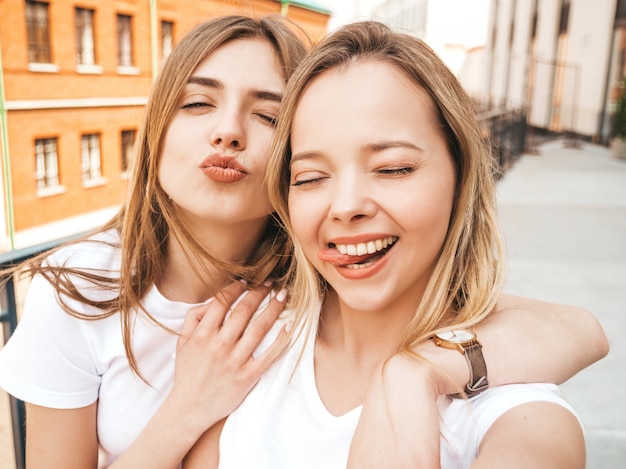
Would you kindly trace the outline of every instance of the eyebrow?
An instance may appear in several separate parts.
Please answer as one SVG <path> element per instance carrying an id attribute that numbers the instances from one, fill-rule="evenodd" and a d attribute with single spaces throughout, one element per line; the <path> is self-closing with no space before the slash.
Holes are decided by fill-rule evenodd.
<path id="1" fill-rule="evenodd" d="M 188 80 L 187 84 L 196 84 L 204 87 L 222 90 L 224 89 L 224 84 L 220 81 L 213 78 L 196 76 L 191 76 Z M 267 90 L 252 89 L 250 93 L 255 99 L 271 101 L 279 103 L 282 101 L 282 94 Z"/>
<path id="2" fill-rule="evenodd" d="M 410 142 L 403 140 L 392 140 L 390 141 L 385 141 L 368 144 L 362 146 L 362 150 L 373 152 L 381 151 L 386 149 L 393 148 L 406 148 L 418 151 L 423 151 L 422 148 Z"/>
<path id="3" fill-rule="evenodd" d="M 423 152 L 422 148 L 410 142 L 402 140 L 393 140 L 389 141 L 385 141 L 365 144 L 361 146 L 361 151 L 365 152 L 374 153 L 392 148 L 406 148 L 417 151 Z M 321 154 L 316 151 L 304 151 L 299 153 L 292 155 L 290 163 L 301 160 L 320 158 Z"/>

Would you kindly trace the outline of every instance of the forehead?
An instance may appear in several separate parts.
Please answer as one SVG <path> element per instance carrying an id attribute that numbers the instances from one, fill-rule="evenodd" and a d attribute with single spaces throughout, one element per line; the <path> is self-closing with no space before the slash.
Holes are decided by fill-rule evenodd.
<path id="1" fill-rule="evenodd" d="M 346 133 L 363 138 L 373 138 L 377 136 L 393 135 L 409 129 L 422 129 L 426 132 L 440 127 L 435 105 L 427 92 L 398 67 L 385 61 L 370 59 L 364 59 L 325 71 L 309 83 L 301 96 L 295 112 L 292 131 L 292 139 L 296 144 L 304 134 L 310 135 L 306 127 L 312 126 L 337 138 L 343 138 Z"/>
<path id="2" fill-rule="evenodd" d="M 234 78 L 241 80 L 245 78 L 248 83 L 257 87 L 277 87 L 282 90 L 285 80 L 283 75 L 282 68 L 277 52 L 267 40 L 259 38 L 244 38 L 229 41 L 223 44 L 207 55 L 198 65 L 192 73 L 192 76 L 208 76 L 227 83 Z"/>

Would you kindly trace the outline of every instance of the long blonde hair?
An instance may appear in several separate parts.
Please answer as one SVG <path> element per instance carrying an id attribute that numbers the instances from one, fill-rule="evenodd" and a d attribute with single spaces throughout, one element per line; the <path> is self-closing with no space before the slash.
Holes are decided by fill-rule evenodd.
<path id="1" fill-rule="evenodd" d="M 142 315 L 159 326 L 163 327 L 141 304 L 141 300 L 163 272 L 167 255 L 167 240 L 171 235 L 177 239 L 194 273 L 208 284 L 211 276 L 209 266 L 216 267 L 233 278 L 244 278 L 253 286 L 268 278 L 280 278 L 291 260 L 291 246 L 287 235 L 274 220 L 274 216 L 269 216 L 266 230 L 245 263 L 235 264 L 222 261 L 210 253 L 187 227 L 175 206 L 160 186 L 158 179 L 162 142 L 180 95 L 192 72 L 203 59 L 225 43 L 237 39 L 262 39 L 268 41 L 276 52 L 286 82 L 308 49 L 295 32 L 293 24 L 278 16 L 269 16 L 258 19 L 245 16 L 234 15 L 208 20 L 194 27 L 173 50 L 164 63 L 150 93 L 136 147 L 136 156 L 127 201 L 114 218 L 98 231 L 117 229 L 120 235 L 121 264 L 119 274 L 46 264 L 44 254 L 31 261 L 24 271 L 30 274 L 40 273 L 55 286 L 58 301 L 69 314 L 87 320 L 101 319 L 119 313 L 121 317 L 123 339 L 129 363 L 134 372 L 141 376 L 132 348 L 132 329 L 136 314 Z M 78 288 L 85 281 L 96 289 L 113 292 L 105 301 L 95 301 Z M 67 299 L 94 307 L 102 313 L 86 314 L 71 307 Z"/>
<path id="2" fill-rule="evenodd" d="M 280 113 L 267 174 L 267 184 L 270 189 L 270 198 L 287 231 L 293 234 L 289 219 L 288 200 L 291 155 L 290 132 L 298 103 L 309 84 L 324 72 L 362 59 L 387 63 L 402 71 L 412 81 L 426 91 L 434 103 L 456 170 L 456 183 L 454 201 L 448 232 L 427 288 L 399 346 L 398 351 L 409 351 L 413 346 L 429 337 L 438 329 L 452 326 L 465 327 L 480 321 L 494 308 L 502 282 L 502 249 L 496 218 L 494 179 L 496 164 L 488 146 L 482 137 L 470 100 L 455 77 L 436 54 L 423 41 L 411 36 L 394 32 L 381 23 L 367 21 L 343 26 L 316 46 L 299 67 L 288 84 Z M 295 261 L 290 265 L 286 275 L 291 289 L 292 305 L 297 324 L 307 329 L 315 328 L 319 318 L 317 314 L 329 287 L 305 257 L 297 239 L 293 239 Z"/>

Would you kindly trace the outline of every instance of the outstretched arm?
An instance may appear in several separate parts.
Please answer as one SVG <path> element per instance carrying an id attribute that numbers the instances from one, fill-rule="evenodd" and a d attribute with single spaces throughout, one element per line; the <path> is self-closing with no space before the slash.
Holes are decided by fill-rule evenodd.
<path id="1" fill-rule="evenodd" d="M 494 312 L 474 329 L 483 347 L 490 385 L 530 382 L 548 382 L 560 384 L 608 353 L 608 344 L 605 334 L 595 317 L 583 308 L 555 304 L 509 295 L 502 295 Z M 380 467 L 393 459 L 397 468 L 415 461 L 415 445 L 423 441 L 438 442 L 439 430 L 435 397 L 439 395 L 456 393 L 466 385 L 469 379 L 468 366 L 463 356 L 456 351 L 438 347 L 428 340 L 413 350 L 428 361 L 398 355 L 391 358 L 384 370 L 375 377 L 369 391 L 351 448 L 350 463 L 357 467 Z M 420 456 L 426 468 L 434 461 L 432 452 L 425 452 Z M 388 428 L 385 433 L 380 432 L 379 428 Z"/>

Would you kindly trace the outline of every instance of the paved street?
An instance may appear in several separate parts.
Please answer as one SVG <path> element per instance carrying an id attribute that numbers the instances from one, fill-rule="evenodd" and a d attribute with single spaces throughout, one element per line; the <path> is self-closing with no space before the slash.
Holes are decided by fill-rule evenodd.
<path id="1" fill-rule="evenodd" d="M 579 149 L 567 148 L 560 139 L 540 146 L 537 155 L 524 155 L 498 183 L 501 225 L 505 235 L 510 266 L 505 291 L 555 302 L 580 305 L 593 312 L 602 324 L 609 338 L 611 349 L 607 357 L 582 372 L 561 387 L 565 396 L 578 412 L 585 426 L 588 449 L 588 469 L 626 469 L 626 406 L 622 402 L 626 381 L 626 161 L 614 160 L 606 147 L 583 143 Z"/>

